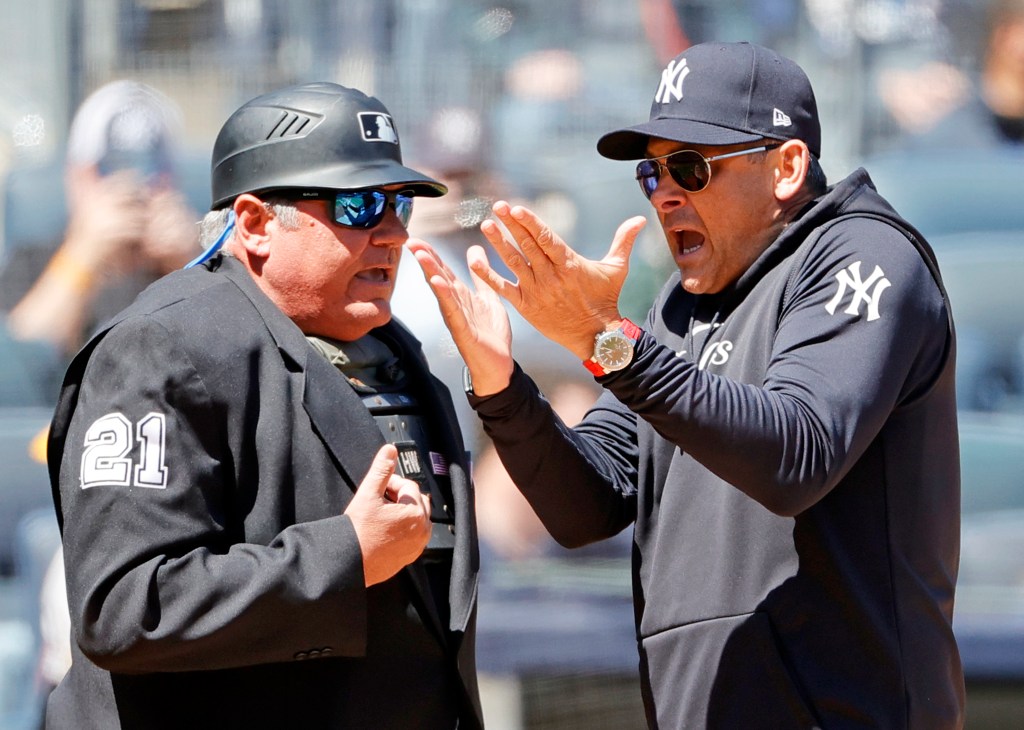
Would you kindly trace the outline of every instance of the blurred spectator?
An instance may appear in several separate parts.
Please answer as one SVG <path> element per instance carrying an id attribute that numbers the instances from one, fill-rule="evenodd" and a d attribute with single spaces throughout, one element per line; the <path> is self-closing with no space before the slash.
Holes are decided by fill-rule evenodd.
<path id="1" fill-rule="evenodd" d="M 63 551 L 58 547 L 44 574 L 40 595 L 40 605 L 39 626 L 41 643 L 38 660 L 38 669 L 40 680 L 44 688 L 42 694 L 44 699 L 61 681 L 71 665 L 71 629 L 67 598 L 64 569 Z"/>
<path id="2" fill-rule="evenodd" d="M 410 236 L 424 239 L 444 253 L 460 275 L 468 277 L 465 255 L 469 246 L 483 242 L 477 226 L 490 215 L 490 206 L 499 196 L 500 183 L 489 160 L 484 122 L 478 113 L 465 107 L 452 106 L 440 109 L 424 127 L 423 135 L 414 146 L 412 165 L 448 185 L 448 195 L 436 198 L 417 197 L 409 229 Z M 421 341 L 432 370 L 454 393 L 461 393 L 463 363 L 441 318 L 436 301 L 411 254 L 404 253 L 391 303 L 395 317 L 403 322 Z M 464 398 L 455 398 L 460 424 L 468 448 L 474 450 L 479 428 Z"/>
<path id="3" fill-rule="evenodd" d="M 954 145 L 958 148 L 988 148 L 1006 144 L 1024 145 L 1024 0 L 991 0 L 988 5 L 984 46 L 980 52 L 978 76 L 974 82 L 961 70 L 949 64 L 937 62 L 928 63 L 915 72 L 905 72 L 882 87 L 881 92 L 894 116 L 911 134 L 906 143 L 912 147 L 932 147 Z"/>
<path id="4" fill-rule="evenodd" d="M 470 246 L 484 244 L 478 225 L 490 215 L 494 200 L 508 196 L 490 161 L 486 126 L 479 114 L 468 108 L 454 106 L 440 109 L 426 127 L 414 165 L 448 185 L 449 193 L 441 198 L 417 198 L 409 235 L 428 241 L 463 278 L 470 278 L 465 255 Z M 466 445 L 474 452 L 474 478 L 477 488 L 476 510 L 483 551 L 489 556 L 512 560 L 533 558 L 565 553 L 570 557 L 582 557 L 558 547 L 512 482 L 463 397 L 455 399 Z M 432 370 L 455 392 L 461 391 L 463 362 L 440 315 L 436 301 L 418 265 L 406 253 L 392 300 L 393 311 L 421 340 Z M 534 373 L 540 373 L 540 381 L 555 408 L 568 424 L 578 422 L 599 393 L 590 376 L 581 374 L 574 358 L 527 345 L 520 355 Z M 567 204 L 553 193 L 542 193 L 529 203 L 569 229 L 571 223 L 560 210 Z M 517 312 L 510 313 L 517 338 L 526 343 L 540 342 L 531 327 L 526 327 Z M 603 545 L 590 552 L 622 552 L 617 545 Z M 558 60 L 560 54 L 538 56 Z M 502 266 L 503 275 L 512 275 Z"/>
<path id="5" fill-rule="evenodd" d="M 980 101 L 984 104 L 983 117 L 989 122 L 988 128 L 999 140 L 1017 143 L 1024 143 L 1024 0 L 993 0 L 989 17 L 989 32 L 985 60 L 980 83 Z"/>
<path id="6" fill-rule="evenodd" d="M 476 510 L 481 542 L 501 559 L 516 560 L 549 556 L 553 553 L 565 553 L 570 557 L 581 557 L 575 552 L 567 551 L 556 543 L 509 476 L 492 445 L 488 443 L 475 463 L 474 476 L 476 487 Z M 592 380 L 568 374 L 567 369 L 552 371 L 539 363 L 532 364 L 533 373 L 542 373 L 538 381 L 554 410 L 567 425 L 572 426 L 579 423 L 600 392 Z M 620 541 L 604 541 L 593 546 L 602 552 L 614 552 Z M 628 556 L 628 550 L 621 550 L 622 556 Z M 621 535 L 629 537 L 628 530 Z"/>
<path id="7" fill-rule="evenodd" d="M 142 83 L 118 80 L 100 88 L 84 101 L 71 124 L 63 172 L 68 216 L 64 239 L 12 248 L 0 273 L 3 308 L 10 308 L 0 339 L 4 355 L 0 396 L 4 385 L 54 395 L 63 361 L 77 349 L 91 329 L 126 304 L 151 281 L 185 264 L 198 250 L 197 215 L 190 209 L 177 185 L 177 145 L 180 132 L 180 112 L 166 97 Z M 37 658 L 38 696 L 30 700 L 42 703 L 70 665 L 70 628 L 59 543 L 47 567 L 38 607 L 41 645 Z M 34 368 L 11 381 L 12 364 L 32 361 Z M 2 405 L 19 405 L 15 397 L 0 397 Z"/>
<path id="8" fill-rule="evenodd" d="M 516 195 L 531 198 L 560 185 L 552 184 L 564 175 L 572 146 L 576 141 L 571 133 L 572 112 L 581 104 L 584 88 L 584 64 L 578 53 L 568 48 L 548 48 L 525 53 L 510 64 L 504 75 L 504 93 L 492 110 L 495 142 L 494 150 L 495 162 Z"/>
<path id="9" fill-rule="evenodd" d="M 901 130 L 913 135 L 924 135 L 930 132 L 959 105 L 963 102 L 970 89 L 971 83 L 967 74 L 949 63 L 942 61 L 930 61 L 915 69 L 894 68 L 886 69 L 880 74 L 878 91 L 882 102 Z"/>
<path id="10" fill-rule="evenodd" d="M 197 218 L 176 186 L 175 160 L 180 129 L 180 112 L 166 97 L 145 84 L 124 80 L 103 85 L 83 102 L 71 125 L 66 156 L 65 183 L 69 217 L 64 239 L 51 246 L 20 248 L 6 261 L 0 277 L 6 307 L 16 298 L 7 320 L 8 329 L 15 339 L 48 341 L 64 355 L 71 355 L 91 328 L 121 308 L 151 281 L 187 262 L 194 254 L 198 239 Z"/>

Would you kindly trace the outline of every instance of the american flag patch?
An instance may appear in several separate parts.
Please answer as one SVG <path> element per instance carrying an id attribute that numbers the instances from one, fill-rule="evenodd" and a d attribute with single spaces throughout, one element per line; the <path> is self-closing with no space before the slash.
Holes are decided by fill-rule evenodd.
<path id="1" fill-rule="evenodd" d="M 448 475 L 449 471 L 447 461 L 443 455 L 439 453 L 431 451 L 429 454 L 433 474 L 438 475 Z"/>

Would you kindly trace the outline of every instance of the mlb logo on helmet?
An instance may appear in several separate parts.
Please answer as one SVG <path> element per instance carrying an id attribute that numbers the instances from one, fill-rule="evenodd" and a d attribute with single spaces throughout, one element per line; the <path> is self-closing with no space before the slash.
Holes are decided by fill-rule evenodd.
<path id="1" fill-rule="evenodd" d="M 393 118 L 381 101 L 360 91 L 329 82 L 311 82 L 281 88 L 250 100 L 230 116 L 218 134 L 211 161 L 212 210 L 227 206 L 241 193 L 257 193 L 279 189 L 354 190 L 401 185 L 417 196 L 437 197 L 448 191 L 445 185 L 423 173 L 402 164 L 400 143 Z"/>
<path id="2" fill-rule="evenodd" d="M 360 112 L 358 116 L 362 132 L 362 136 L 365 141 L 398 143 L 398 136 L 391 115 L 375 112 Z"/>

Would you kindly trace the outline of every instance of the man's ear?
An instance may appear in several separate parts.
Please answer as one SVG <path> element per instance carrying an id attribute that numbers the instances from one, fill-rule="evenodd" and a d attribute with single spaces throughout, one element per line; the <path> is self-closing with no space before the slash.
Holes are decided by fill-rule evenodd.
<path id="1" fill-rule="evenodd" d="M 235 216 L 235 226 L 234 239 L 249 257 L 260 259 L 266 259 L 269 254 L 269 239 L 268 226 L 273 218 L 273 213 L 261 200 L 250 194 L 242 194 L 237 197 L 233 205 Z"/>
<path id="2" fill-rule="evenodd" d="M 778 200 L 784 202 L 793 200 L 800 192 L 808 173 L 810 162 L 810 153 L 805 143 L 799 140 L 790 140 L 781 145 L 778 151 L 778 162 L 775 172 L 775 195 Z"/>

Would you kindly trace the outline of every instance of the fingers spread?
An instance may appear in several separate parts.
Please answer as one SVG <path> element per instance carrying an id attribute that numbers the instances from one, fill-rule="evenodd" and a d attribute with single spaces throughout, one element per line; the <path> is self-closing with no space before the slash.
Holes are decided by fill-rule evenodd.
<path id="1" fill-rule="evenodd" d="M 477 276 L 479 281 L 483 281 L 495 292 L 515 305 L 521 299 L 518 286 L 507 280 L 492 268 L 486 256 L 480 247 L 474 246 L 467 251 L 467 262 L 471 272 Z M 505 241 L 497 225 L 492 221 L 485 221 L 481 226 L 481 230 L 502 259 L 520 282 L 530 275 L 529 266 L 518 250 Z"/>
<path id="2" fill-rule="evenodd" d="M 518 223 L 518 228 L 524 232 L 524 241 L 516 240 L 528 247 L 533 246 L 543 254 L 544 259 L 549 260 L 556 266 L 562 266 L 567 260 L 570 250 L 563 240 L 559 237 L 538 217 L 530 210 L 522 206 L 516 206 L 510 210 L 510 217 Z M 530 251 L 524 250 L 530 256 Z"/>
<path id="3" fill-rule="evenodd" d="M 496 218 L 502 222 L 514 239 L 518 241 L 531 235 L 521 222 L 522 214 L 517 211 L 527 210 L 521 206 L 516 206 L 517 215 L 513 215 L 513 208 L 505 201 L 497 201 L 492 207 L 492 211 Z"/>
<path id="4" fill-rule="evenodd" d="M 608 253 L 606 260 L 624 261 L 628 260 L 638 235 L 647 223 L 647 219 L 642 216 L 636 216 L 623 222 L 617 229 Z"/>
<path id="5" fill-rule="evenodd" d="M 480 225 L 480 230 L 502 260 L 513 274 L 521 281 L 531 279 L 530 262 L 522 250 L 507 240 L 499 225 L 494 220 L 486 220 Z"/>
<path id="6" fill-rule="evenodd" d="M 538 245 L 532 232 L 524 224 L 524 220 L 533 215 L 521 206 L 510 207 L 505 201 L 500 201 L 493 206 L 494 214 L 515 241 L 518 248 L 509 245 L 511 252 L 508 257 L 502 255 L 511 270 L 522 280 L 526 277 L 527 283 L 531 282 L 538 269 L 546 272 L 549 262 L 543 249 Z M 524 270 L 520 272 L 516 267 L 517 263 Z"/>

